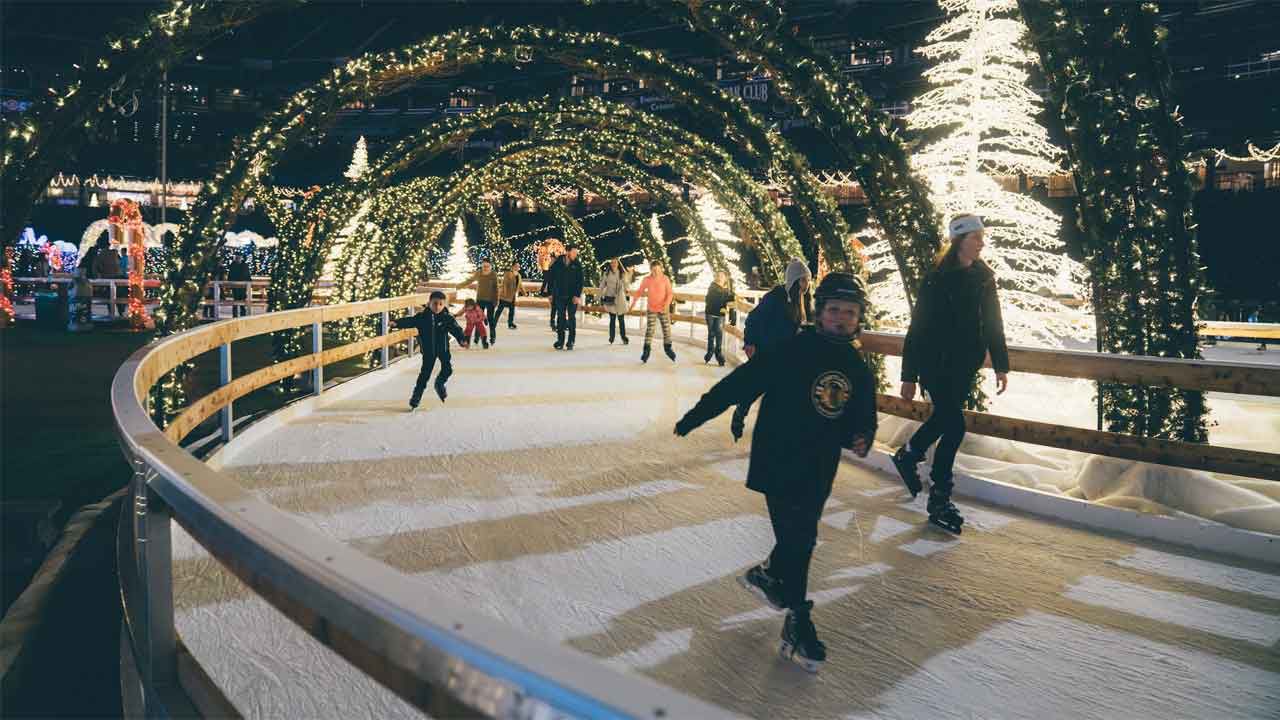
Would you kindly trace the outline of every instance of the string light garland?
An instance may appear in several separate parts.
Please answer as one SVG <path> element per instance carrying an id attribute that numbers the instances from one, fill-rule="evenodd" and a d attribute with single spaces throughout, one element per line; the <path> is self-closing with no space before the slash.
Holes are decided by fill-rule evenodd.
<path id="1" fill-rule="evenodd" d="M 1054 102 L 1061 111 L 1068 138 L 1071 163 L 1079 188 L 1078 219 L 1084 243 L 1101 350 L 1114 353 L 1190 359 L 1199 358 L 1194 306 L 1205 285 L 1196 246 L 1192 173 L 1188 170 L 1185 131 L 1171 98 L 1171 73 L 1166 48 L 1167 31 L 1158 24 L 1159 8 L 1156 2 L 1097 4 L 1069 0 L 1019 0 L 1019 7 L 1035 42 Z M 1195 442 L 1207 441 L 1207 409 L 1202 392 L 1156 387 L 1099 383 L 1100 420 L 1111 432 Z"/>
<path id="2" fill-rule="evenodd" d="M 1247 142 L 1246 147 L 1249 154 L 1245 156 L 1238 156 L 1230 154 L 1220 149 L 1213 149 L 1212 153 L 1220 160 L 1224 159 L 1239 162 L 1259 162 L 1264 163 L 1280 161 L 1280 143 L 1269 149 L 1265 150 L 1260 149 L 1251 142 Z"/>

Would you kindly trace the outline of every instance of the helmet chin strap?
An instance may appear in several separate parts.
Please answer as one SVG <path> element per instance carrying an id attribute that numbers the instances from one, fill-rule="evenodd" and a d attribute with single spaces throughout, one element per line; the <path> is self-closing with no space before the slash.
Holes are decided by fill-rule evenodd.
<path id="1" fill-rule="evenodd" d="M 829 341 L 837 343 L 842 343 L 849 342 L 856 338 L 858 334 L 857 328 L 850 334 L 831 333 L 825 328 L 820 319 L 815 325 L 815 330 L 819 336 Z"/>

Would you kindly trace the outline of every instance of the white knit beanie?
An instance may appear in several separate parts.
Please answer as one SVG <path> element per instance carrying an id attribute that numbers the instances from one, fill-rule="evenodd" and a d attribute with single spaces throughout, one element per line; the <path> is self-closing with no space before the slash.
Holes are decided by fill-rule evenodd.
<path id="1" fill-rule="evenodd" d="M 979 216 L 969 214 L 956 216 L 950 221 L 948 231 L 949 239 L 954 240 L 975 231 L 984 229 L 983 222 Z"/>
<path id="2" fill-rule="evenodd" d="M 809 269 L 803 261 L 798 259 L 792 259 L 786 267 L 784 278 L 784 284 L 787 292 L 790 292 L 794 284 L 801 279 L 807 279 L 811 280 L 811 274 Z"/>

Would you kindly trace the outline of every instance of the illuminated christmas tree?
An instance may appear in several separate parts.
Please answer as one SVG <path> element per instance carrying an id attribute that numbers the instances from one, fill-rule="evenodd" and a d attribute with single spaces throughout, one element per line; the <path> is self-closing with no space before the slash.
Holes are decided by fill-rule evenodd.
<path id="1" fill-rule="evenodd" d="M 451 247 L 440 281 L 444 282 L 453 283 L 465 281 L 476 271 L 469 257 L 466 234 L 462 218 L 457 219 Z"/>
<path id="2" fill-rule="evenodd" d="M 746 288 L 746 277 L 739 267 L 740 254 L 737 248 L 739 241 L 732 233 L 729 213 L 717 203 L 711 193 L 704 191 L 694 204 L 703 224 L 726 263 L 734 288 Z M 713 281 L 715 272 L 699 244 L 691 238 L 690 249 L 681 264 L 680 277 L 690 278 L 680 289 L 689 291 L 705 291 Z"/>
<path id="3" fill-rule="evenodd" d="M 1063 337 L 1091 338 L 1090 316 L 1055 299 L 1055 294 L 1081 297 L 1085 274 L 1083 266 L 1069 258 L 1060 237 L 1061 219 L 1033 196 L 1019 192 L 1020 177 L 1044 180 L 1059 170 L 1063 151 L 1052 143 L 1037 117 L 1043 110 L 1040 97 L 1028 87 L 1029 74 L 1038 61 L 1027 45 L 1027 30 L 1018 13 L 1016 0 L 939 0 L 948 18 L 928 36 L 919 52 L 935 64 L 923 74 L 931 88 L 916 99 L 907 125 L 923 141 L 912 157 L 913 168 L 926 180 L 941 224 L 960 212 L 980 215 L 987 228 L 983 258 L 995 271 L 1000 287 L 1007 336 L 1013 344 L 1061 346 Z M 905 316 L 905 294 L 898 300 L 899 288 L 873 288 L 873 297 L 892 306 L 883 309 L 891 316 Z"/>
<path id="4" fill-rule="evenodd" d="M 355 146 L 352 160 L 348 168 L 343 175 L 349 179 L 358 179 L 368 171 L 369 163 L 367 144 L 364 137 L 360 136 Z"/>

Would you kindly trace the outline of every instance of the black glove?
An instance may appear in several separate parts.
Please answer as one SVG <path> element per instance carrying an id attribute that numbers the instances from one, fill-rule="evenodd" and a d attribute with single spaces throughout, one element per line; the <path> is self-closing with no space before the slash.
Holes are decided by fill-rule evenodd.
<path id="1" fill-rule="evenodd" d="M 731 420 L 731 427 L 730 427 L 735 443 L 741 439 L 744 433 L 745 427 L 745 419 L 735 413 Z"/>
<path id="2" fill-rule="evenodd" d="M 682 437 L 687 436 L 697 425 L 686 415 L 676 423 L 674 431 L 675 434 Z"/>

